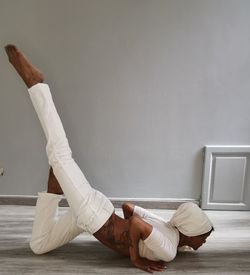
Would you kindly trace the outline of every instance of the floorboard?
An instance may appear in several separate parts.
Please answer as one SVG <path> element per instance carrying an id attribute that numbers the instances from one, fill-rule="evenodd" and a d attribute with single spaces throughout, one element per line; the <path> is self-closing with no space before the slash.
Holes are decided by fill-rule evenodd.
<path id="1" fill-rule="evenodd" d="M 127 274 L 147 274 L 133 267 L 128 259 L 117 254 L 102 245 L 91 236 L 86 233 L 82 234 L 68 244 L 47 254 L 38 256 L 33 254 L 29 247 L 29 239 L 31 235 L 32 225 L 34 214 L 34 207 L 30 206 L 18 206 L 2 205 L 0 208 L 0 274 L 44 274 L 48 275 L 59 274 Z M 166 271 L 159 274 L 176 274 L 180 275 L 185 274 L 200 274 L 204 275 L 213 274 L 250 274 L 250 212 L 244 211 L 206 211 L 213 222 L 215 227 L 215 231 L 208 239 L 206 244 L 197 251 L 179 253 L 174 261 L 167 264 L 168 267 Z M 161 215 L 167 219 L 171 217 L 173 210 L 151 210 L 155 213 Z M 67 208 L 60 208 L 62 214 Z M 121 211 L 118 209 L 117 213 L 121 215 Z"/>

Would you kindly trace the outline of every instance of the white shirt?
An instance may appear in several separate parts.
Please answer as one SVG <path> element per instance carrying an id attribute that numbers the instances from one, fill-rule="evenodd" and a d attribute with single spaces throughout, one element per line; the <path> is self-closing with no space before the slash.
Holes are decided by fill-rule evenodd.
<path id="1" fill-rule="evenodd" d="M 145 209 L 135 205 L 134 209 L 134 213 L 138 215 L 146 222 L 153 226 L 153 229 L 150 235 L 144 240 L 139 240 L 139 252 L 140 256 L 154 261 L 162 260 L 168 262 L 174 259 L 177 253 L 177 249 L 179 242 L 179 231 L 168 222 L 161 217 L 154 214 Z"/>

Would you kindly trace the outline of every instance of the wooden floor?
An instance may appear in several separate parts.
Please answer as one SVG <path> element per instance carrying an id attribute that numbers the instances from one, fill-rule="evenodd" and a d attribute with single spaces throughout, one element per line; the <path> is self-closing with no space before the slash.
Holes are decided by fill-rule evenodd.
<path id="1" fill-rule="evenodd" d="M 84 233 L 70 243 L 47 254 L 38 256 L 33 254 L 28 244 L 31 233 L 34 211 L 34 207 L 30 206 L 0 206 L 0 274 L 46 274 L 46 275 L 59 274 L 147 274 L 133 267 L 128 259 L 116 254 L 96 241 L 92 236 Z M 196 252 L 189 252 L 179 253 L 173 262 L 167 264 L 168 268 L 165 272 L 158 274 L 228 274 L 250 274 L 250 212 L 216 211 L 207 211 L 214 224 L 216 231 L 212 233 L 205 245 Z M 172 215 L 173 211 L 153 210 L 157 214 L 159 214 L 168 219 Z M 66 208 L 62 208 L 59 212 L 64 212 Z M 122 213 L 118 208 L 118 214 Z"/>

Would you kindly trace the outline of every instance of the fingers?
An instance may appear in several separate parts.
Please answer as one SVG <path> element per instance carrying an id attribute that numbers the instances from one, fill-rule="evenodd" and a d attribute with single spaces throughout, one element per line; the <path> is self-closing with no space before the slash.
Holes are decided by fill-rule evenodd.
<path id="1" fill-rule="evenodd" d="M 153 266 L 152 266 L 145 268 L 146 267 L 142 268 L 142 269 L 147 272 L 149 273 L 153 273 L 155 271 L 161 272 L 166 270 L 166 268 L 161 268 Z"/>
<path id="2" fill-rule="evenodd" d="M 166 266 L 165 262 L 161 261 L 151 261 L 147 259 L 140 259 L 140 261 L 134 262 L 134 265 L 139 268 L 149 273 L 153 273 L 155 271 L 161 272 L 166 270 L 167 267 Z"/>
<path id="3" fill-rule="evenodd" d="M 153 273 L 155 271 L 150 267 L 145 267 L 141 269 L 149 273 Z"/>
<path id="4" fill-rule="evenodd" d="M 148 266 L 147 267 L 143 267 L 142 269 L 149 273 L 154 273 L 152 272 L 157 271 L 161 272 L 166 270 L 166 266 L 158 265 L 154 265 L 156 264 Z"/>
<path id="5" fill-rule="evenodd" d="M 166 266 L 158 266 L 152 265 L 154 266 L 150 266 L 150 270 L 151 269 L 155 271 L 165 271 L 166 270 Z"/>
<path id="6" fill-rule="evenodd" d="M 150 261 L 150 266 L 162 269 L 166 269 L 167 267 L 165 263 L 166 262 L 160 261 L 156 261 L 158 262 L 152 261 Z"/>
<path id="7" fill-rule="evenodd" d="M 152 266 L 154 267 L 150 267 L 151 270 L 156 271 L 161 271 L 159 272 L 164 271 L 167 269 L 165 268 L 163 268 Z"/>

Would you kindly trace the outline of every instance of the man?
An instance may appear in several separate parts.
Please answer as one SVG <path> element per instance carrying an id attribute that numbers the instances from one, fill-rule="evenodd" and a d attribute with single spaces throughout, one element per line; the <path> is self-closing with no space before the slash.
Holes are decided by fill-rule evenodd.
<path id="1" fill-rule="evenodd" d="M 163 271 L 166 267 L 164 263 L 175 259 L 177 248 L 186 245 L 198 249 L 205 241 L 213 229 L 212 224 L 206 215 L 197 205 L 190 203 L 182 204 L 177 210 L 172 219 L 168 222 L 144 209 L 129 203 L 123 204 L 124 219 L 116 215 L 112 203 L 100 192 L 91 187 L 84 175 L 74 160 L 60 118 L 57 113 L 48 85 L 43 83 L 43 76 L 14 45 L 7 45 L 5 49 L 10 61 L 27 86 L 29 94 L 45 134 L 47 141 L 46 150 L 50 166 L 51 166 L 48 185 L 48 192 L 39 192 L 30 246 L 35 254 L 42 254 L 52 250 L 68 242 L 84 231 L 88 232 L 105 245 L 118 252 L 129 257 L 135 266 L 150 273 L 157 271 Z M 67 213 L 58 218 L 56 212 L 62 193 L 66 196 L 70 207 Z"/>

